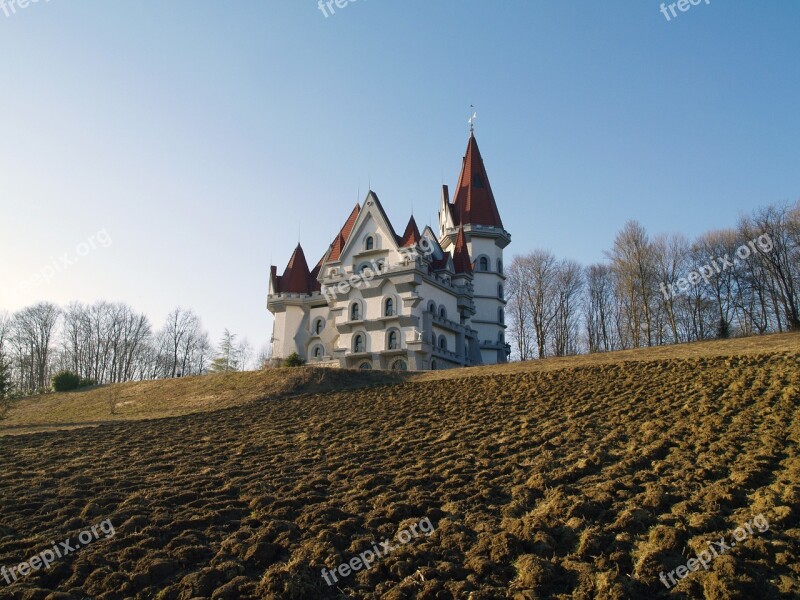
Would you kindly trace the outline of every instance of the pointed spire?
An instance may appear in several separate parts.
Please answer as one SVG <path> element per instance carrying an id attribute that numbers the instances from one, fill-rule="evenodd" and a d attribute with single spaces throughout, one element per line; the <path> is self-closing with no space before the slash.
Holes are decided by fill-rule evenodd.
<path id="1" fill-rule="evenodd" d="M 412 214 L 404 233 L 399 243 L 399 247 L 408 247 L 413 246 L 420 240 L 421 236 L 414 218 Z"/>
<path id="2" fill-rule="evenodd" d="M 458 225 L 471 224 L 483 225 L 503 228 L 502 223 L 474 133 L 471 132 L 453 204 L 452 216 Z"/>
<path id="3" fill-rule="evenodd" d="M 310 293 L 310 273 L 306 259 L 301 246 L 299 242 L 292 255 L 282 276 L 277 278 L 278 290 L 283 293 L 301 293 L 306 294 Z"/>
<path id="4" fill-rule="evenodd" d="M 471 274 L 473 271 L 470 257 L 463 228 L 463 226 L 459 226 L 458 232 L 453 253 L 453 261 L 456 274 L 464 273 Z"/>

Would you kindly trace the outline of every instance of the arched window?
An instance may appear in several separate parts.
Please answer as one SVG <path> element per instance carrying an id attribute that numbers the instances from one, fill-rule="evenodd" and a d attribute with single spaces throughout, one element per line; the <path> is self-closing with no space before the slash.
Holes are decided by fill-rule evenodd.
<path id="1" fill-rule="evenodd" d="M 437 313 L 436 312 L 436 306 L 434 302 L 432 301 L 430 301 L 428 307 L 428 311 L 433 314 Z"/>
<path id="2" fill-rule="evenodd" d="M 441 319 L 446 319 L 447 315 L 446 308 L 443 306 L 441 306 L 439 310 L 439 315 Z"/>
<path id="3" fill-rule="evenodd" d="M 318 318 L 315 322 L 314 328 L 314 332 L 316 335 L 320 335 L 324 327 L 324 319 L 320 318 Z"/>
<path id="4" fill-rule="evenodd" d="M 503 286 L 502 284 L 498 284 L 498 297 L 501 299 L 505 298 L 504 297 L 504 293 Z"/>
<path id="5" fill-rule="evenodd" d="M 359 304 L 354 302 L 351 306 L 351 321 L 355 321 L 359 320 L 360 315 Z"/>
<path id="6" fill-rule="evenodd" d="M 400 359 L 398 359 L 392 363 L 391 368 L 393 370 L 407 371 L 407 364 L 404 360 Z"/>
<path id="7" fill-rule="evenodd" d="M 365 352 L 364 335 L 358 334 L 354 337 L 353 348 L 354 352 L 358 353 Z"/>
<path id="8" fill-rule="evenodd" d="M 365 248 L 366 250 L 370 250 L 374 249 L 374 239 L 371 235 L 366 238 L 365 244 Z"/>
<path id="9" fill-rule="evenodd" d="M 314 347 L 313 354 L 314 358 L 319 359 L 323 356 L 323 347 L 319 345 L 318 345 Z"/>
<path id="10" fill-rule="evenodd" d="M 498 321 L 502 324 L 504 321 L 504 312 L 502 308 L 498 308 Z"/>
<path id="11" fill-rule="evenodd" d="M 439 339 L 439 348 L 442 350 L 447 350 L 447 340 L 446 338 L 443 334 Z"/>
<path id="12" fill-rule="evenodd" d="M 370 370 L 373 368 L 372 367 L 371 363 L 367 362 L 364 362 L 359 365 L 359 369 L 364 370 Z"/>
<path id="13" fill-rule="evenodd" d="M 479 262 L 479 270 L 484 272 L 489 270 L 489 262 L 487 257 L 483 256 L 481 256 Z"/>
<path id="14" fill-rule="evenodd" d="M 432 332 L 431 337 L 431 343 L 433 347 L 436 347 L 437 339 L 435 332 Z"/>
<path id="15" fill-rule="evenodd" d="M 385 303 L 385 313 L 384 311 L 385 316 L 393 316 L 394 314 L 394 303 L 392 298 L 388 298 Z"/>
<path id="16" fill-rule="evenodd" d="M 503 271 L 503 264 L 501 259 L 498 259 L 497 262 L 497 271 L 500 273 L 504 272 Z"/>
<path id="17" fill-rule="evenodd" d="M 435 359 L 431 361 L 431 370 L 437 370 L 437 366 L 438 366 L 436 361 Z"/>
<path id="18" fill-rule="evenodd" d="M 398 332 L 395 330 L 391 330 L 388 335 L 388 350 L 394 350 L 399 348 L 398 336 Z"/>

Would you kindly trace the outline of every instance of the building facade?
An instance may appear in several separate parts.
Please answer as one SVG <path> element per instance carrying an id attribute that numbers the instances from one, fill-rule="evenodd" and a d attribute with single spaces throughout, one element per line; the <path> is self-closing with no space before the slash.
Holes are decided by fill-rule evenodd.
<path id="1" fill-rule="evenodd" d="M 348 368 L 414 370 L 439 369 L 506 362 L 510 348 L 505 342 L 503 251 L 510 242 L 510 235 L 503 226 L 475 137 L 471 133 L 453 201 L 449 197 L 448 187 L 443 185 L 437 234 L 428 226 L 421 233 L 412 215 L 402 235 L 397 235 L 376 194 L 370 190 L 362 206 L 358 203 L 318 263 L 311 270 L 299 243 L 281 276 L 271 266 L 267 307 L 274 316 L 272 358 L 284 358 L 295 352 L 312 365 Z"/>

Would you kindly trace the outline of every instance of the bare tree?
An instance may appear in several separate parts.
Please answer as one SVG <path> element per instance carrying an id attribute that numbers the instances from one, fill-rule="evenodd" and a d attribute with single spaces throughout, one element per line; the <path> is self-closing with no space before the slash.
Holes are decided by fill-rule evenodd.
<path id="1" fill-rule="evenodd" d="M 653 307 L 657 285 L 652 250 L 646 231 L 638 222 L 629 221 L 615 239 L 614 247 L 608 254 L 614 270 L 618 296 L 620 300 L 624 318 L 625 334 L 630 337 L 633 347 L 637 348 L 643 345 L 653 345 L 652 327 Z"/>
<path id="2" fill-rule="evenodd" d="M 175 377 L 180 374 L 187 375 L 191 364 L 191 358 L 196 350 L 201 335 L 199 318 L 191 311 L 178 307 L 168 315 L 165 326 L 162 330 L 161 335 L 167 359 L 168 377 Z"/>
<path id="3" fill-rule="evenodd" d="M 776 301 L 780 304 L 789 329 L 800 329 L 800 246 L 798 240 L 798 213 L 800 213 L 800 202 L 796 207 L 772 206 L 758 210 L 752 217 L 741 219 L 740 230 L 745 239 L 752 240 L 765 235 L 769 237 L 771 249 L 768 251 L 755 244 L 766 267 L 773 279 L 777 293 Z"/>
<path id="4" fill-rule="evenodd" d="M 532 326 L 539 358 L 544 358 L 546 355 L 551 326 L 555 316 L 553 298 L 555 291 L 556 278 L 558 269 L 555 256 L 547 250 L 537 250 L 521 258 L 522 293 Z"/>
<path id="5" fill-rule="evenodd" d="M 579 351 L 580 327 L 579 318 L 584 281 L 583 276 L 583 270 L 580 264 L 571 260 L 563 260 L 557 266 L 554 283 L 552 341 L 552 348 L 554 356 L 565 356 L 575 354 Z"/>
<path id="6" fill-rule="evenodd" d="M 722 269 L 718 267 L 719 259 L 730 258 L 736 253 L 738 233 L 732 230 L 719 230 L 705 233 L 698 238 L 694 245 L 694 250 L 700 263 L 699 268 L 705 268 L 705 274 L 710 269 L 714 271 L 710 276 L 706 275 L 703 281 L 697 285 L 702 286 L 715 306 L 717 315 L 716 332 L 717 337 L 726 338 L 731 334 L 732 321 L 734 314 L 736 298 L 738 291 L 736 287 L 735 269 Z"/>
<path id="7" fill-rule="evenodd" d="M 617 348 L 615 340 L 615 312 L 614 291 L 615 287 L 613 271 L 608 265 L 602 264 L 592 265 L 586 269 L 586 289 L 587 299 L 585 303 L 586 329 L 589 352 L 609 351 Z"/>
<path id="8" fill-rule="evenodd" d="M 11 326 L 11 342 L 16 352 L 21 376 L 21 389 L 27 392 L 49 388 L 50 364 L 50 356 L 53 340 L 53 336 L 60 314 L 60 309 L 54 304 L 44 302 L 25 308 L 14 314 Z"/>
<path id="9" fill-rule="evenodd" d="M 526 285 L 522 257 L 517 256 L 512 260 L 511 264 L 506 270 L 507 282 L 505 288 L 505 292 L 507 303 L 506 311 L 510 321 L 509 334 L 512 343 L 520 360 L 527 360 L 533 357 L 533 351 L 530 316 L 530 312 L 527 308 L 527 296 L 524 289 Z"/>

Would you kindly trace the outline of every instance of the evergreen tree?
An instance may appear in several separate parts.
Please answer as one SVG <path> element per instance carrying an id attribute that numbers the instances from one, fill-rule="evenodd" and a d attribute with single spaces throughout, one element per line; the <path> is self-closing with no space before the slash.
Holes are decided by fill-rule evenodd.
<path id="1" fill-rule="evenodd" d="M 219 344 L 217 355 L 213 360 L 210 367 L 210 371 L 215 373 L 237 371 L 239 367 L 235 342 L 236 334 L 232 334 L 229 330 L 225 329 L 221 340 Z"/>

